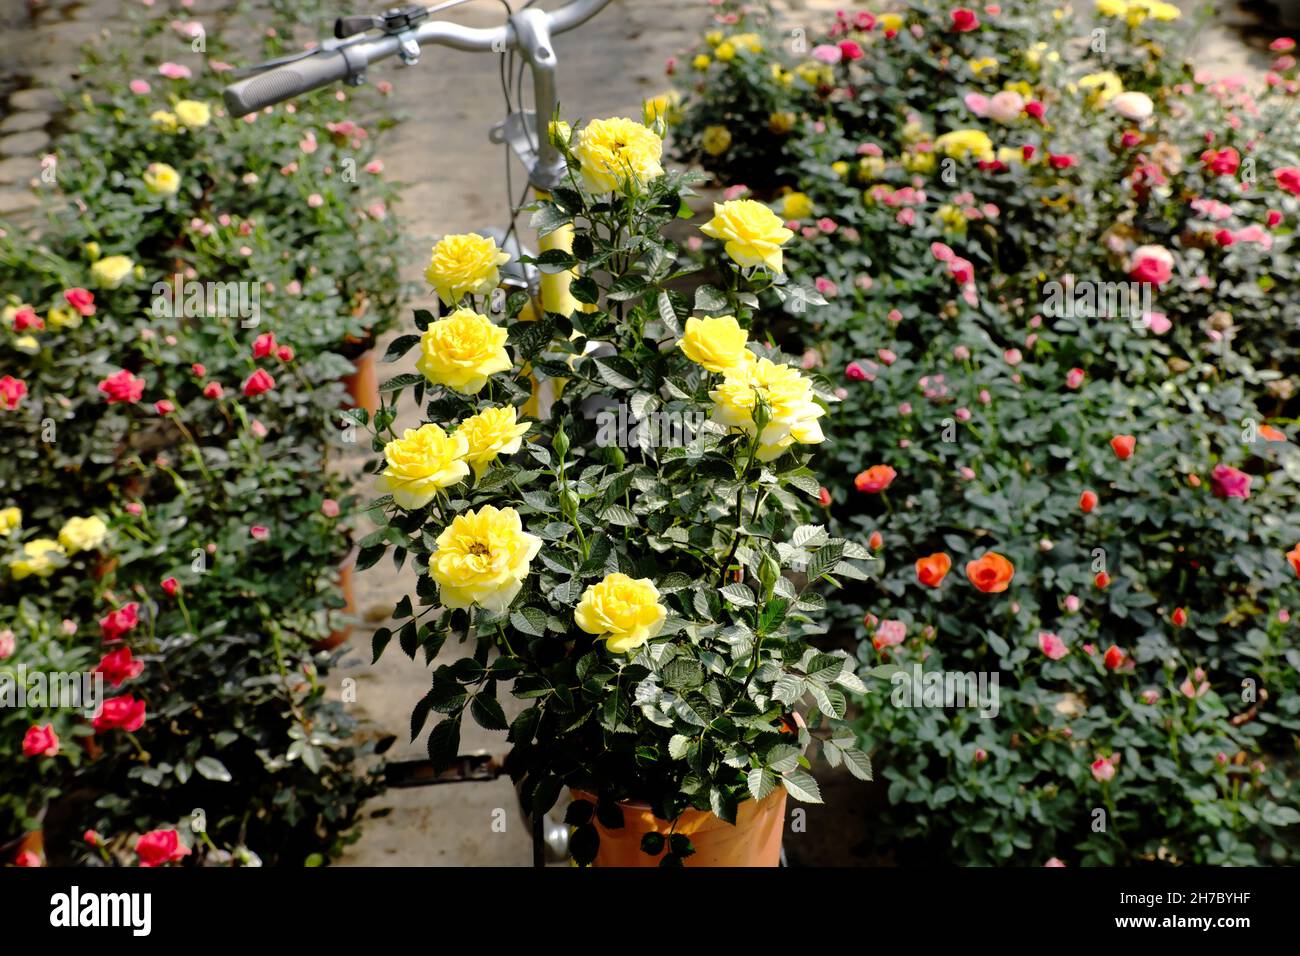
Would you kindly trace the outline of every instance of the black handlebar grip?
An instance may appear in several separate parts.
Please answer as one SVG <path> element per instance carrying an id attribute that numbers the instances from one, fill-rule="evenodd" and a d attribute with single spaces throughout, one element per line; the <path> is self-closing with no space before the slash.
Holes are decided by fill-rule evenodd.
<path id="1" fill-rule="evenodd" d="M 284 65 L 230 85 L 224 89 L 223 96 L 227 109 L 232 116 L 238 118 L 266 107 L 344 79 L 349 75 L 349 64 L 344 54 L 338 50 L 314 54 L 299 61 Z"/>

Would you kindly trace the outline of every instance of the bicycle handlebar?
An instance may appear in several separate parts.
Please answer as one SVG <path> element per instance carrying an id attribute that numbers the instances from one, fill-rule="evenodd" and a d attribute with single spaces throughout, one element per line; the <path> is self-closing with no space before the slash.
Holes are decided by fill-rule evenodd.
<path id="1" fill-rule="evenodd" d="M 515 19 L 527 13 L 543 20 L 550 35 L 565 32 L 587 21 L 612 0 L 574 0 L 560 9 L 549 13 L 529 9 L 521 10 L 500 27 L 487 29 L 470 27 L 446 21 L 427 21 L 411 31 L 328 41 L 312 54 L 229 85 L 222 94 L 229 113 L 237 118 L 341 80 L 353 80 L 363 76 L 367 65 L 403 51 L 403 43 L 413 39 L 417 45 L 440 45 L 468 51 L 494 50 L 501 52 L 521 45 Z"/>

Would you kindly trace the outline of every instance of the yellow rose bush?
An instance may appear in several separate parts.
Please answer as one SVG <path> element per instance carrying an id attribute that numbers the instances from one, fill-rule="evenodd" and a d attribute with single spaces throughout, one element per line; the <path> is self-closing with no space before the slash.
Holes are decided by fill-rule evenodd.
<path id="1" fill-rule="evenodd" d="M 664 235 L 700 177 L 660 167 L 662 116 L 654 110 L 650 128 L 625 120 L 593 121 L 573 132 L 553 127 L 571 176 L 535 207 L 532 224 L 541 233 L 572 229 L 572 250 L 552 249 L 524 263 L 570 274 L 574 311 L 560 315 L 521 291 L 508 296 L 503 313 L 483 314 L 438 288 L 449 269 L 428 276 L 451 315 L 416 310 L 417 333 L 399 337 L 388 358 L 415 364 L 382 386 L 386 401 L 375 418 L 375 497 L 367 511 L 380 527 L 363 541 L 359 565 L 413 561 L 420 583 L 373 638 L 377 655 L 395 641 L 406 654 L 433 657 L 448 640 L 468 642 L 465 660 L 438 668 L 412 722 L 415 732 L 435 713 L 429 752 L 440 767 L 456 757 L 463 719 L 510 734 L 509 767 L 532 811 L 547 811 L 564 785 L 597 797 L 570 810 L 575 857 L 588 863 L 600 842 L 592 820 L 617 821 L 619 801 L 647 800 L 666 821 L 693 807 L 734 822 L 738 804 L 784 790 L 798 800 L 819 800 L 817 785 L 796 758 L 811 745 L 865 777 L 869 763 L 840 730 L 846 692 L 863 687 L 851 657 L 812 647 L 823 584 L 865 575 L 866 548 L 828 534 L 814 519 L 822 484 L 812 464 L 831 395 L 824 382 L 748 329 L 757 299 L 817 301 L 781 274 L 781 250 L 792 234 L 766 205 L 723 203 L 703 235 L 720 239 L 714 283 L 695 282 L 690 298 L 679 289 L 695 268 Z M 428 418 L 399 437 L 391 428 L 397 402 L 409 390 Z M 506 679 L 526 709 L 508 725 L 496 694 Z M 524 412 L 539 389 L 550 393 L 549 413 L 539 419 Z M 762 44 L 742 37 L 732 62 L 755 54 Z M 477 287 L 472 305 L 486 310 L 498 298 Z M 691 849 L 679 840 L 668 857 L 678 863 Z"/>

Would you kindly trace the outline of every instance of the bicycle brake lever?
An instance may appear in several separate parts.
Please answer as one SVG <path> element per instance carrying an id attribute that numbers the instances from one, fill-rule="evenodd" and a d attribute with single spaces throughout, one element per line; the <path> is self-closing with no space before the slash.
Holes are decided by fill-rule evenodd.
<path id="1" fill-rule="evenodd" d="M 380 29 L 384 27 L 384 19 L 378 16 L 359 15 L 335 18 L 334 27 L 334 36 L 338 39 L 343 39 L 373 29 Z"/>

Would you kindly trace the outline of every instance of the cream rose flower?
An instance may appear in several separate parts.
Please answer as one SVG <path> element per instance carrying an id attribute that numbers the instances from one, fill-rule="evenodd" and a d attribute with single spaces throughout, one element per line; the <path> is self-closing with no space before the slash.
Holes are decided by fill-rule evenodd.
<path id="1" fill-rule="evenodd" d="M 727 315 L 714 318 L 687 318 L 683 338 L 677 343 L 688 358 L 712 372 L 724 372 L 737 366 L 754 360 L 754 355 L 746 349 L 747 332 L 740 327 L 734 316 Z"/>
<path id="2" fill-rule="evenodd" d="M 520 449 L 524 435 L 531 429 L 531 423 L 517 421 L 517 411 L 513 405 L 500 408 L 489 408 L 463 421 L 453 433 L 467 440 L 468 448 L 464 458 L 473 468 L 476 477 L 481 477 L 491 463 L 500 455 L 516 453 Z"/>
<path id="3" fill-rule="evenodd" d="M 91 267 L 90 272 L 98 287 L 105 289 L 117 289 L 136 266 L 129 257 L 122 255 L 114 255 L 99 259 Z"/>
<path id="4" fill-rule="evenodd" d="M 625 117 L 592 121 L 580 131 L 573 147 L 573 153 L 580 163 L 582 177 L 588 189 L 595 194 L 627 193 L 629 186 L 632 190 L 664 174 L 661 164 L 663 143 L 660 137 L 645 126 Z"/>
<path id="5" fill-rule="evenodd" d="M 58 542 L 69 556 L 82 551 L 90 551 L 99 548 L 107 537 L 108 529 L 103 520 L 96 516 L 74 517 L 67 521 L 59 532 Z"/>
<path id="6" fill-rule="evenodd" d="M 381 490 L 390 492 L 398 506 L 411 510 L 421 508 L 432 500 L 439 489 L 455 484 L 469 475 L 469 467 L 464 458 L 470 447 L 464 435 L 447 435 L 439 425 L 428 423 L 417 429 L 405 429 L 401 438 L 388 442 L 384 450 L 387 466 L 380 476 L 377 485 Z"/>
<path id="7" fill-rule="evenodd" d="M 665 608 L 659 602 L 659 592 L 650 579 L 634 579 L 622 573 L 613 573 L 586 589 L 575 611 L 575 622 L 583 631 L 605 639 L 607 649 L 614 653 L 631 653 L 661 632 L 667 615 Z"/>
<path id="8" fill-rule="evenodd" d="M 476 605 L 495 612 L 505 611 L 518 593 L 542 544 L 541 539 L 524 531 L 518 512 L 512 508 L 499 509 L 486 504 L 476 512 L 470 511 L 456 516 L 449 527 L 436 538 L 437 548 L 429 561 L 429 574 L 438 586 L 441 603 L 449 609 L 464 609 Z"/>
<path id="9" fill-rule="evenodd" d="M 420 344 L 421 353 L 416 366 L 431 382 L 449 387 L 465 394 L 476 394 L 484 387 L 490 375 L 510 369 L 513 365 L 505 348 L 507 333 L 505 328 L 497 326 L 488 318 L 469 309 L 463 308 L 430 324 L 422 336 Z"/>
<path id="10" fill-rule="evenodd" d="M 22 523 L 22 511 L 17 507 L 8 507 L 0 510 L 0 537 L 9 537 L 13 531 L 21 527 Z"/>
<path id="11" fill-rule="evenodd" d="M 811 383 L 791 366 L 773 363 L 766 358 L 728 370 L 722 383 L 709 393 L 714 402 L 714 421 L 731 428 L 738 428 L 752 437 L 758 432 L 754 415 L 761 397 L 767 406 L 770 418 L 758 437 L 756 457 L 761 461 L 775 460 L 795 443 L 816 444 L 825 440 L 818 420 L 826 411 L 815 399 Z"/>
<path id="12" fill-rule="evenodd" d="M 444 236 L 432 249 L 430 263 L 425 272 L 426 279 L 433 286 L 443 304 L 454 307 L 466 294 L 477 295 L 489 295 L 500 283 L 499 267 L 507 263 L 512 256 L 498 248 L 494 239 L 470 233 Z"/>
<path id="13" fill-rule="evenodd" d="M 700 228 L 704 234 L 724 242 L 725 251 L 741 267 L 763 266 L 775 272 L 781 272 L 783 268 L 782 245 L 795 235 L 768 206 L 754 200 L 741 199 L 714 204 L 714 218 Z"/>

